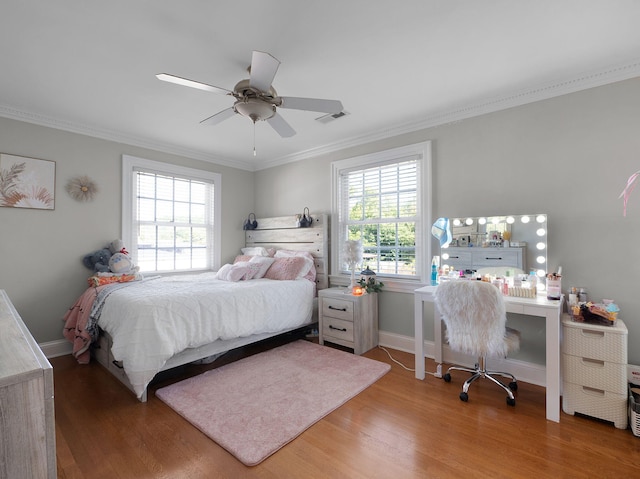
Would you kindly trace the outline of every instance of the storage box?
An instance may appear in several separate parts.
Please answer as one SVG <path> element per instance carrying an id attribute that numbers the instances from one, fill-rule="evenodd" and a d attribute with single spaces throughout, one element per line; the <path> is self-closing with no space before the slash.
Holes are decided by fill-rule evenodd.
<path id="1" fill-rule="evenodd" d="M 629 424 L 634 435 L 640 437 L 640 403 L 636 402 L 635 398 L 631 391 L 631 387 L 638 387 L 633 384 L 629 384 L 629 402 L 628 406 L 629 416 Z"/>

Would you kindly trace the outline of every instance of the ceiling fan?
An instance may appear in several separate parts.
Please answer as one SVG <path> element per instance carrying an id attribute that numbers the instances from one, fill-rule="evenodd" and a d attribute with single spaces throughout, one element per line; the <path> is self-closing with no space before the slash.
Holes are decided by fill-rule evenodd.
<path id="1" fill-rule="evenodd" d="M 341 112 L 343 108 L 342 102 L 335 100 L 278 96 L 272 85 L 273 80 L 281 62 L 267 52 L 253 51 L 251 64 L 249 68 L 250 78 L 239 81 L 235 86 L 233 91 L 165 73 L 156 74 L 156 77 L 161 80 L 206 91 L 233 96 L 236 100 L 232 107 L 223 110 L 201 121 L 201 124 L 215 125 L 235 115 L 239 114 L 252 120 L 254 124 L 258 121 L 266 120 L 275 131 L 282 137 L 290 137 L 296 134 L 295 130 L 277 113 L 277 108 L 303 110 L 336 114 Z"/>

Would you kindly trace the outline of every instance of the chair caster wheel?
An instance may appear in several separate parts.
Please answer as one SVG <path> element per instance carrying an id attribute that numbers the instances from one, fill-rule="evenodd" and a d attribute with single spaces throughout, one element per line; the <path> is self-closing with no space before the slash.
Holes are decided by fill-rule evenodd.
<path id="1" fill-rule="evenodd" d="M 445 373 L 443 376 L 443 380 L 448 383 L 451 382 L 451 374 L 449 373 Z"/>
<path id="2" fill-rule="evenodd" d="M 461 392 L 459 396 L 461 401 L 466 402 L 468 401 L 468 394 L 464 392 Z"/>
<path id="3" fill-rule="evenodd" d="M 512 381 L 514 382 L 510 382 L 508 386 L 511 391 L 517 391 L 518 387 L 518 385 L 516 381 Z"/>
<path id="4" fill-rule="evenodd" d="M 507 405 L 511 406 L 515 406 L 516 402 L 515 399 L 513 399 L 508 396 L 507 395 L 506 403 L 507 401 Z"/>

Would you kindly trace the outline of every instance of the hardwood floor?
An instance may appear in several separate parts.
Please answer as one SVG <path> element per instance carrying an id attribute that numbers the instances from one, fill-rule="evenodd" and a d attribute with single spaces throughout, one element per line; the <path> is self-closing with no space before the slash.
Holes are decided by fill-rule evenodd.
<path id="1" fill-rule="evenodd" d="M 428 375 L 425 381 L 415 380 L 413 373 L 392 362 L 383 350 L 376 348 L 363 355 L 392 364 L 391 371 L 369 388 L 317 423 L 279 451 L 257 466 L 246 467 L 156 398 L 153 391 L 159 387 L 237 358 L 233 353 L 210 366 L 187 366 L 178 377 L 166 378 L 150 388 L 148 403 L 142 404 L 99 364 L 78 365 L 71 356 L 53 358 L 55 391 L 58 478 L 234 478 L 446 478 L 450 477 L 531 478 L 577 478 L 640 477 L 640 438 L 625 430 L 592 419 L 561 414 L 561 423 L 546 421 L 544 388 L 519 382 L 516 407 L 507 406 L 504 392 L 487 381 L 478 381 L 471 387 L 469 403 L 460 402 L 458 396 L 465 373 L 454 374 L 450 384 Z M 413 365 L 413 355 L 391 350 L 393 357 L 409 366 Z M 427 360 L 427 371 L 435 370 L 434 362 Z"/>

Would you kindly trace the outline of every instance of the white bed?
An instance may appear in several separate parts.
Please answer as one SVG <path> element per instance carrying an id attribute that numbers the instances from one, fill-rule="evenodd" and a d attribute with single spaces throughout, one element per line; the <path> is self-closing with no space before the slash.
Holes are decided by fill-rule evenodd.
<path id="1" fill-rule="evenodd" d="M 271 248 L 312 253 L 316 273 L 315 285 L 306 279 L 289 280 L 257 279 L 246 281 L 232 282 L 216 279 L 216 273 L 204 273 L 196 275 L 169 276 L 132 283 L 116 288 L 104 299 L 98 323 L 102 333 L 94 349 L 94 357 L 136 394 L 141 401 L 146 401 L 148 384 L 158 372 L 216 355 L 249 344 L 312 324 L 316 321 L 314 313 L 315 305 L 314 290 L 327 287 L 327 215 L 319 215 L 310 228 L 296 228 L 295 217 L 258 218 L 258 229 L 246 232 L 246 246 Z"/>

